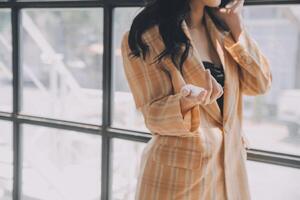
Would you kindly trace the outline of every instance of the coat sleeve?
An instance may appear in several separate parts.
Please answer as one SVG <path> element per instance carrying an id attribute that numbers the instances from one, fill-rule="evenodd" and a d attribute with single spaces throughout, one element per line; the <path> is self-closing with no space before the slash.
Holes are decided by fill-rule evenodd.
<path id="1" fill-rule="evenodd" d="M 267 59 L 263 54 L 259 48 L 257 44 L 249 35 L 246 29 L 244 28 L 238 41 L 236 43 L 230 34 L 225 37 L 224 42 L 224 46 L 226 50 L 230 53 L 233 58 L 238 64 L 240 66 L 239 71 L 241 89 L 243 94 L 250 96 L 254 96 L 263 94 L 269 91 L 271 86 L 272 80 L 272 75 L 269 63 Z"/>
<path id="2" fill-rule="evenodd" d="M 189 110 L 183 112 L 181 107 L 182 103 L 185 103 L 180 93 L 174 93 L 169 75 L 158 67 L 156 64 L 152 65 L 149 64 L 149 57 L 146 56 L 146 60 L 143 60 L 142 57 L 131 57 L 128 55 L 130 51 L 128 43 L 128 30 L 122 38 L 121 49 L 124 71 L 132 94 L 135 102 L 136 109 L 142 112 L 146 127 L 150 130 L 151 134 L 155 134 L 186 137 L 193 136 L 195 131 L 197 131 L 199 124 L 199 106 L 195 106 L 198 104 L 191 105 Z M 149 43 L 149 55 L 153 55 L 153 49 Z"/>

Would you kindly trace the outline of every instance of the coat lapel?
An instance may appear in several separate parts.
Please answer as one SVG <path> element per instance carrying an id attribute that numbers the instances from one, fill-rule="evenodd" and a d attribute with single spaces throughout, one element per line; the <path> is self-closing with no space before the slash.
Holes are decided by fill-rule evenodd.
<path id="1" fill-rule="evenodd" d="M 230 94 L 229 80 L 231 76 L 230 65 L 229 67 L 229 62 L 227 62 L 227 53 L 224 47 L 223 43 L 224 37 L 230 32 L 225 31 L 221 32 L 216 26 L 215 24 L 210 17 L 206 11 L 205 14 L 205 20 L 209 34 L 210 37 L 213 45 L 219 57 L 223 67 L 225 76 L 224 85 L 224 90 L 223 88 L 224 93 L 223 98 L 223 119 L 222 123 L 224 127 L 226 122 L 229 116 L 229 98 L 228 98 Z"/>
<path id="2" fill-rule="evenodd" d="M 226 66 L 226 59 L 223 48 L 222 41 L 224 34 L 219 31 L 212 20 L 209 15 L 205 12 L 204 16 L 206 25 L 207 25 L 209 36 L 216 51 L 220 59 L 224 69 L 225 75 L 224 90 L 223 103 L 224 101 L 223 110 L 223 117 L 222 117 L 220 109 L 216 101 L 210 104 L 206 105 L 201 105 L 219 124 L 222 128 L 228 116 L 227 101 L 227 87 L 228 81 L 226 78 L 226 76 L 229 72 Z M 196 52 L 190 55 L 193 55 L 187 59 L 192 59 L 192 65 L 187 64 L 186 68 L 189 68 L 185 71 L 189 71 L 193 73 L 186 73 L 185 80 L 192 83 L 196 85 L 206 85 L 202 82 L 206 79 L 201 79 L 200 74 L 201 73 L 203 74 L 204 67 L 201 59 L 193 41 L 187 25 L 186 21 L 183 21 L 182 28 L 187 37 L 191 40 L 192 50 Z M 194 69 L 195 67 L 200 70 Z M 195 66 L 195 62 L 197 63 Z"/>

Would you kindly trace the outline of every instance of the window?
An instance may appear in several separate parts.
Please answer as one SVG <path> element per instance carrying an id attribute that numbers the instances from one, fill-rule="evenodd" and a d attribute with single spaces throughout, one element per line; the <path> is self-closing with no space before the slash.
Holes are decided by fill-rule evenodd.
<path id="1" fill-rule="evenodd" d="M 11 13 L 9 9 L 0 9 L 0 18 L 2 19 L 0 25 L 0 43 L 2 48 L 0 48 L 0 92 L 1 96 L 0 101 L 0 107 L 1 111 L 11 112 L 12 110 L 12 76 L 13 78 L 12 71 L 12 61 L 10 58 L 11 53 L 12 49 L 11 36 L 11 19 L 10 17 Z"/>
<path id="2" fill-rule="evenodd" d="M 113 40 L 113 63 L 114 69 L 113 73 L 114 79 L 114 94 L 113 111 L 113 115 L 112 126 L 116 127 L 123 128 L 148 132 L 148 130 L 145 126 L 143 116 L 135 108 L 134 102 L 124 73 L 123 64 L 121 54 L 120 45 L 121 39 L 124 33 L 130 29 L 130 23 L 134 17 L 142 8 L 115 8 L 113 18 L 114 16 L 113 31 L 114 35 Z"/>
<path id="3" fill-rule="evenodd" d="M 299 199 L 300 195 L 298 188 L 298 181 L 300 178 L 300 170 L 288 167 L 285 167 L 276 165 L 272 165 L 264 163 L 251 161 L 247 161 L 247 166 L 249 173 L 249 178 L 250 190 L 252 198 L 260 200 L 267 199 L 277 200 L 288 199 L 295 200 Z"/>
<path id="4" fill-rule="evenodd" d="M 85 200 L 99 199 L 101 191 L 100 183 L 101 171 L 101 137 L 96 135 L 79 133 L 79 132 L 29 125 L 24 125 L 22 128 L 23 146 L 22 153 L 23 155 L 22 170 L 23 175 L 22 180 L 22 198 L 25 199 L 52 199 L 87 199 Z"/>
<path id="5" fill-rule="evenodd" d="M 11 122 L 0 120 L 1 131 L 0 138 L 0 170 L 0 199 L 12 199 L 12 194 L 11 192 L 13 188 L 13 149 L 12 126 Z"/>
<path id="6" fill-rule="evenodd" d="M 102 39 L 103 35 L 102 16 L 102 8 L 44 8 L 42 9 L 24 9 L 21 13 L 22 20 L 21 33 L 21 52 L 22 56 L 21 67 L 23 72 L 22 81 L 23 99 L 22 113 L 39 116 L 96 124 L 101 123 L 102 81 L 102 58 L 103 52 Z"/>
<path id="7" fill-rule="evenodd" d="M 112 141 L 112 156 L 113 154 L 112 161 L 113 161 L 112 168 L 113 171 L 112 176 L 112 199 L 123 199 L 134 199 L 134 195 L 136 190 L 138 176 L 139 168 L 141 163 L 142 155 L 143 151 L 146 146 L 146 143 L 128 141 L 114 138 Z"/>
<path id="8" fill-rule="evenodd" d="M 125 0 L 104 1 L 100 0 L 49 0 L 0 0 L 0 129 L 0 199 L 38 199 L 43 200 L 52 199 L 97 199 L 130 200 L 134 198 L 138 174 L 143 151 L 151 136 L 149 130 L 145 127 L 143 116 L 137 111 L 124 74 L 120 48 L 121 37 L 130 27 L 132 20 L 144 6 L 143 1 Z M 300 198 L 296 182 L 299 178 L 300 157 L 300 112 L 298 104 L 300 100 L 300 10 L 300 3 L 293 0 L 280 1 L 270 0 L 246 0 L 246 6 L 243 13 L 246 25 L 250 33 L 270 60 L 274 81 L 269 94 L 254 97 L 244 96 L 244 124 L 243 129 L 250 142 L 247 165 L 249 173 L 251 191 L 253 199 L 284 199 L 295 200 Z"/>
<path id="9" fill-rule="evenodd" d="M 299 80 L 300 74 L 300 62 L 299 58 L 300 52 L 300 6 L 290 5 L 285 6 L 256 6 L 246 7 L 244 14 L 246 25 L 251 35 L 257 42 L 270 61 L 271 68 L 273 73 L 273 82 L 271 90 L 268 94 L 262 96 L 248 97 L 244 97 L 244 130 L 251 143 L 252 148 L 278 152 L 296 155 L 300 156 L 300 108 L 298 104 L 300 101 L 300 84 Z"/>

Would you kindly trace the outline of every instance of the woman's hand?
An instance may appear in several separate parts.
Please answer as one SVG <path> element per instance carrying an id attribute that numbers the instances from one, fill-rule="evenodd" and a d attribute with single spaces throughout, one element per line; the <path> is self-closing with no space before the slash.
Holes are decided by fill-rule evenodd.
<path id="1" fill-rule="evenodd" d="M 181 102 L 181 110 L 184 115 L 189 109 L 190 109 L 197 104 L 199 104 L 206 105 L 211 103 L 217 99 L 222 96 L 223 92 L 222 86 L 220 84 L 219 87 L 219 92 L 217 93 L 212 94 L 212 90 L 210 90 L 210 92 L 204 88 L 191 84 L 186 84 L 181 88 L 180 92 L 182 95 L 183 96 L 180 102 Z M 209 89 L 212 89 L 210 86 Z"/>
<path id="2" fill-rule="evenodd" d="M 181 107 L 181 111 L 183 115 L 194 106 L 200 104 L 204 104 L 205 102 L 205 97 L 209 95 L 207 95 L 207 90 L 206 90 L 203 88 L 190 84 L 186 84 L 181 88 L 180 92 L 182 95 L 182 97 L 180 101 Z"/>
<path id="3" fill-rule="evenodd" d="M 188 99 L 192 101 L 196 101 L 197 103 L 201 104 L 205 103 L 205 98 L 207 95 L 207 90 L 203 89 L 205 88 L 200 87 L 190 84 L 186 84 L 186 85 L 182 87 L 180 91 L 183 97 Z"/>
<path id="4" fill-rule="evenodd" d="M 242 32 L 244 27 L 242 17 L 242 10 L 244 2 L 244 0 L 233 0 L 224 7 L 226 8 L 214 8 L 213 10 L 215 15 L 221 19 L 226 23 L 230 30 L 236 42 L 237 40 L 238 42 L 240 36 Z"/>

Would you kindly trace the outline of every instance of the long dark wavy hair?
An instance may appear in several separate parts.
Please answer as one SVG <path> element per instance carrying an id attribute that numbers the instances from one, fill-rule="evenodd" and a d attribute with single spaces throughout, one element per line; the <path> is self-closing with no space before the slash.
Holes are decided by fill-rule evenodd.
<path id="1" fill-rule="evenodd" d="M 158 25 L 160 34 L 165 45 L 165 49 L 156 56 L 155 61 L 160 62 L 164 56 L 169 56 L 176 67 L 182 73 L 183 64 L 187 57 L 191 46 L 191 43 L 188 37 L 187 38 L 181 27 L 182 22 L 189 14 L 191 10 L 190 5 L 190 0 L 172 0 L 172 4 L 169 0 L 153 0 L 146 3 L 146 4 L 142 11 L 134 18 L 129 31 L 129 36 L 128 41 L 131 52 L 130 55 L 134 57 L 140 57 L 142 54 L 142 58 L 145 59 L 145 56 L 149 49 L 148 45 L 143 42 L 141 36 L 147 29 L 154 25 Z M 216 17 L 212 12 L 211 8 L 205 7 L 205 9 L 216 25 L 219 28 L 228 32 L 228 28 L 225 23 Z M 183 44 L 184 49 L 181 54 L 181 48 Z M 177 62 L 177 58 L 180 58 Z"/>

